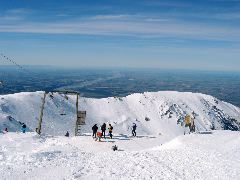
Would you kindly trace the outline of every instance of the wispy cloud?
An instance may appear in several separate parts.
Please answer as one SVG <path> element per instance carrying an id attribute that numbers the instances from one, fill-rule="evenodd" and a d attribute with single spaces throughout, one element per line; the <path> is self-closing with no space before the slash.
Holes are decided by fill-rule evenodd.
<path id="1" fill-rule="evenodd" d="M 0 23 L 0 32 L 32 33 L 60 34 L 70 34 L 91 35 L 95 35 L 128 36 L 133 36 L 146 38 L 157 37 L 180 37 L 185 38 L 226 40 L 230 40 L 239 41 L 240 39 L 239 29 L 235 27 L 222 27 L 215 25 L 201 23 L 187 22 L 183 22 L 170 19 L 152 18 L 142 16 L 120 15 L 99 15 L 85 18 L 65 20 L 66 21 L 48 22 L 43 23 L 33 22 L 17 22 L 12 24 L 8 24 Z"/>
<path id="2" fill-rule="evenodd" d="M 220 19 L 225 20 L 240 20 L 240 12 L 234 12 L 230 13 L 217 13 L 212 16 L 212 18 Z"/>
<path id="3" fill-rule="evenodd" d="M 151 0 L 145 0 L 143 1 L 142 1 L 137 2 L 146 6 L 152 6 L 157 7 L 155 6 L 166 7 L 180 7 L 180 8 L 184 7 L 188 7 L 192 6 L 188 3 L 181 2 L 171 1 L 167 1 Z"/>
<path id="4" fill-rule="evenodd" d="M 26 16 L 32 13 L 32 10 L 27 9 L 23 8 L 18 8 L 16 9 L 10 9 L 0 14 L 0 23 L 11 23 L 11 21 L 14 21 L 25 20 Z"/>
<path id="5" fill-rule="evenodd" d="M 20 15 L 27 14 L 31 11 L 29 9 L 21 8 L 18 8 L 14 9 L 10 9 L 6 11 L 5 10 L 5 14 L 11 14 L 14 15 L 12 14 L 16 15 Z"/>
<path id="6" fill-rule="evenodd" d="M 27 33 L 50 34 L 67 34 L 90 35 L 119 36 L 130 36 L 144 38 L 166 37 L 184 39 L 222 40 L 227 41 L 240 41 L 239 25 L 228 25 L 222 26 L 221 24 L 205 22 L 199 22 L 192 20 L 191 21 L 185 18 L 197 18 L 216 19 L 233 20 L 238 21 L 240 18 L 239 12 L 230 12 L 232 13 L 223 12 L 210 14 L 206 13 L 179 12 L 174 13 L 168 12 L 152 15 L 142 14 L 110 14 L 88 15 L 75 16 L 66 12 L 55 13 L 56 18 L 52 17 L 48 19 L 47 15 L 43 16 L 43 12 L 39 12 L 46 20 L 40 21 L 36 16 L 36 12 L 30 9 L 19 8 L 17 9 L 11 9 L 6 11 L 0 15 L 0 32 L 15 33 Z M 158 2 L 154 0 L 150 0 L 148 4 L 179 6 L 186 5 L 183 3 Z M 29 18 L 29 16 L 33 17 L 35 18 Z M 35 16 L 30 16 L 34 14 Z"/>

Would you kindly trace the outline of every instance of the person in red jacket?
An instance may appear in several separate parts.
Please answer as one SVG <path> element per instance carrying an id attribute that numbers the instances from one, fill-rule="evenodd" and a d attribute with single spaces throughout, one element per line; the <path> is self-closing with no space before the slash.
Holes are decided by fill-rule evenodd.
<path id="1" fill-rule="evenodd" d="M 97 132 L 97 136 L 96 141 L 99 140 L 97 141 L 101 141 L 102 135 L 102 133 L 101 132 Z"/>

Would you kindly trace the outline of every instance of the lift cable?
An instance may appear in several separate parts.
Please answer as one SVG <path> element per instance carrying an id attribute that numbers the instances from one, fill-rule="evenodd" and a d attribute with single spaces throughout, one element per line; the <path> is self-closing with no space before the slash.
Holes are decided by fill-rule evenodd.
<path id="1" fill-rule="evenodd" d="M 28 73 L 32 74 L 32 72 L 31 72 L 25 68 L 21 65 L 17 63 L 16 64 L 16 60 L 15 62 L 12 58 L 10 58 L 3 53 L 0 53 L 0 57 L 1 57 L 5 60 L 11 63 L 23 71 L 27 72 Z"/>

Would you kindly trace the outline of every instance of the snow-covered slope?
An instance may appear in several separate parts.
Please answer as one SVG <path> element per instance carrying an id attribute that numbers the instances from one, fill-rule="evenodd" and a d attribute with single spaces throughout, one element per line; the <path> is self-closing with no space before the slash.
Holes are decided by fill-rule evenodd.
<path id="1" fill-rule="evenodd" d="M 161 134 L 166 136 L 173 137 L 183 134 L 183 128 L 178 121 L 183 119 L 185 115 L 190 114 L 194 117 L 197 131 L 201 131 L 213 129 L 221 129 L 240 130 L 240 124 L 237 119 L 240 117 L 240 109 L 228 103 L 219 100 L 211 96 L 197 93 L 169 92 L 148 92 L 141 94 L 134 94 L 121 98 L 117 97 L 103 98 L 105 99 L 80 98 L 79 109 L 87 111 L 86 125 L 82 127 L 82 132 L 91 132 L 92 125 L 96 123 L 99 125 L 104 122 L 114 124 L 114 133 L 130 134 L 130 125 L 134 122 L 138 125 L 137 130 L 138 134 Z M 43 92 L 35 92 L 31 93 L 20 93 L 0 96 L 0 129 L 8 127 L 10 131 L 18 131 L 20 127 L 18 122 L 22 122 L 26 123 L 30 130 L 34 131 L 38 124 L 38 120 Z M 66 97 L 58 94 L 53 94 L 53 96 L 48 95 L 46 101 L 44 112 L 42 133 L 54 135 L 63 135 L 68 130 L 73 135 L 76 116 L 75 113 L 75 103 L 76 97 L 70 96 Z M 62 113 L 67 115 L 61 116 Z"/>
<path id="2" fill-rule="evenodd" d="M 19 133 L 22 123 L 26 123 L 29 131 L 34 131 L 37 126 L 43 92 L 22 93 L 0 96 L 0 127 L 3 131 L 6 127 L 12 132 L 0 135 L 0 173 L 2 179 L 43 179 L 94 179 L 222 179 L 239 180 L 240 158 L 240 131 L 221 131 L 222 129 L 239 130 L 240 126 L 239 120 L 240 112 L 239 108 L 210 96 L 202 94 L 171 92 L 161 92 L 138 94 L 133 94 L 123 98 L 115 97 L 102 99 L 80 98 L 79 109 L 87 111 L 86 125 L 82 127 L 83 136 L 67 138 L 63 136 L 67 130 L 73 135 L 76 117 L 75 112 L 75 103 L 76 97 L 72 96 L 67 97 L 57 94 L 47 96 L 44 112 L 42 136 L 38 136 L 35 132 Z M 104 122 L 114 124 L 114 139 L 104 139 L 100 142 L 94 141 L 90 134 L 92 125 L 96 123 L 100 125 Z M 199 133 L 182 136 L 184 129 L 179 122 L 188 114 L 194 117 L 197 131 L 203 131 L 213 129 L 219 129 L 219 131 L 214 131 L 210 134 Z M 131 133 L 130 126 L 134 121 L 137 125 L 137 139 L 127 135 Z M 113 144 L 118 146 L 118 151 L 111 151 Z M 48 136 L 50 135 L 62 135 L 60 136 Z M 62 116 L 59 114 L 67 114 Z"/>
<path id="3" fill-rule="evenodd" d="M 96 142 L 89 136 L 72 137 L 68 138 L 60 136 L 58 137 L 40 137 L 33 133 L 21 134 L 23 133 L 8 133 L 0 136 L 0 169 L 1 179 L 14 180 L 22 179 L 29 180 L 41 179 L 42 180 L 56 180 L 63 179 L 74 180 L 72 179 L 87 180 L 104 179 L 108 180 L 117 179 L 125 180 L 130 179 L 142 180 L 143 179 L 164 179 L 168 180 L 175 179 L 189 179 L 204 180 L 208 179 L 215 180 L 238 180 L 240 176 L 240 132 L 224 131 L 214 131 L 213 134 L 195 134 L 180 136 L 173 140 L 161 146 L 159 146 L 163 139 L 162 135 L 151 136 L 147 136 L 139 138 L 130 138 L 123 136 L 116 137 L 112 140 L 107 139 L 102 142 Z M 117 144 L 119 151 L 111 151 L 112 144 Z"/>

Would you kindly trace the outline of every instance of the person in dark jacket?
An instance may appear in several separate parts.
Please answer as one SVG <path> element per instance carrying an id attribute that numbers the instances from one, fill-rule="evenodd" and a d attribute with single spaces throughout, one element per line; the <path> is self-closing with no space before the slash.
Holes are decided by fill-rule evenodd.
<path id="1" fill-rule="evenodd" d="M 65 135 L 65 137 L 69 137 L 69 132 L 67 131 Z"/>
<path id="2" fill-rule="evenodd" d="M 195 132 L 195 124 L 194 119 L 192 119 L 191 124 L 191 131 L 192 133 Z"/>
<path id="3" fill-rule="evenodd" d="M 102 126 L 101 125 L 102 136 L 105 138 L 106 124 L 104 122 Z"/>
<path id="4" fill-rule="evenodd" d="M 136 130 L 137 126 L 134 122 L 132 128 L 132 133 L 133 137 L 136 137 Z"/>
<path id="5" fill-rule="evenodd" d="M 92 136 L 96 138 L 96 134 L 98 129 L 98 127 L 96 123 L 92 128 L 93 134 Z"/>

